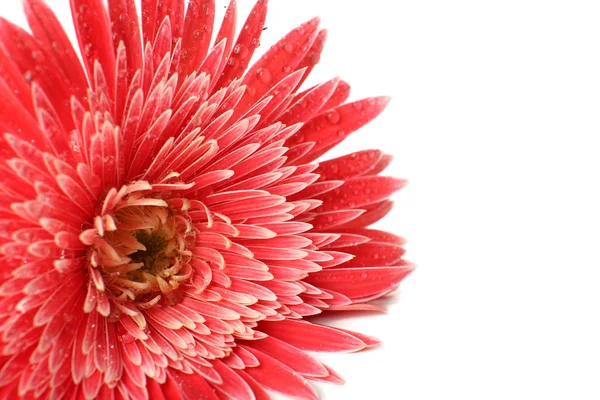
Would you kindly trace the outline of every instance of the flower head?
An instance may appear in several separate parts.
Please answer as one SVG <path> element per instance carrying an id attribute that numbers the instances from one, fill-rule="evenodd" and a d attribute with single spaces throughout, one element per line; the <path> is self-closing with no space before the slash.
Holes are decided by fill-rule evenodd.
<path id="1" fill-rule="evenodd" d="M 303 351 L 353 352 L 378 344 L 375 338 L 310 322 L 310 316 L 329 311 L 377 309 L 370 301 L 392 292 L 413 267 L 403 259 L 402 238 L 368 227 L 391 210 L 390 195 L 406 184 L 403 180 L 380 175 L 392 158 L 375 149 L 317 163 L 317 159 L 381 112 L 389 100 L 381 96 L 348 103 L 349 85 L 337 78 L 301 91 L 301 84 L 318 61 L 326 35 L 315 18 L 293 30 L 250 67 L 248 63 L 258 45 L 266 14 L 266 1 L 258 1 L 235 39 L 236 1 L 232 0 L 213 43 L 214 1 L 206 0 L 142 0 L 141 15 L 129 0 L 70 0 L 82 63 L 52 11 L 42 0 L 23 0 L 31 34 L 5 20 L 0 20 L 0 295 L 0 398 L 83 399 L 267 399 L 267 389 L 308 400 L 318 397 L 306 379 L 342 383 L 338 374 Z"/>

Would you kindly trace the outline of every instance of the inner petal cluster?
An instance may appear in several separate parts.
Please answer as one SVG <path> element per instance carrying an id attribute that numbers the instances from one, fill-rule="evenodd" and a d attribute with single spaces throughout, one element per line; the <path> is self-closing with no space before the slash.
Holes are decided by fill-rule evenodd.
<path id="1" fill-rule="evenodd" d="M 98 228 L 92 230 L 98 234 L 91 247 L 90 262 L 98 289 L 107 288 L 115 301 L 122 304 L 134 302 L 138 309 L 148 308 L 158 303 L 169 305 L 178 303 L 181 299 L 181 295 L 178 291 L 180 285 L 191 277 L 193 268 L 189 265 L 196 233 L 190 220 L 184 212 L 169 207 L 167 202 L 157 197 L 148 197 L 139 192 L 134 192 L 123 199 L 112 212 L 96 218 Z"/>

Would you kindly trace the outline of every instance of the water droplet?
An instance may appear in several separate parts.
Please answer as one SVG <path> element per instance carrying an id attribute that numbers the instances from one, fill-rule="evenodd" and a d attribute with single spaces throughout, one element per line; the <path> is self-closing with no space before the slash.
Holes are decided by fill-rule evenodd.
<path id="1" fill-rule="evenodd" d="M 32 72 L 30 71 L 26 71 L 24 75 L 24 77 L 27 82 L 31 82 L 32 78 Z"/>
<path id="2" fill-rule="evenodd" d="M 361 273 L 361 277 L 362 279 L 366 279 L 368 275 L 366 272 L 362 272 L 364 273 Z"/>
<path id="3" fill-rule="evenodd" d="M 287 73 L 291 72 L 291 67 L 289 65 L 285 65 L 282 69 L 283 72 L 287 74 Z"/>
<path id="4" fill-rule="evenodd" d="M 332 110 L 326 114 L 326 117 L 329 122 L 333 124 L 337 124 L 340 120 L 340 114 L 336 110 Z"/>
<path id="5" fill-rule="evenodd" d="M 284 51 L 289 52 L 287 53 L 292 53 L 294 49 L 292 44 L 288 43 L 286 43 L 283 47 Z"/>
<path id="6" fill-rule="evenodd" d="M 257 74 L 260 81 L 264 83 L 269 83 L 271 80 L 271 74 L 269 70 L 260 68 L 259 70 L 258 68 Z"/>

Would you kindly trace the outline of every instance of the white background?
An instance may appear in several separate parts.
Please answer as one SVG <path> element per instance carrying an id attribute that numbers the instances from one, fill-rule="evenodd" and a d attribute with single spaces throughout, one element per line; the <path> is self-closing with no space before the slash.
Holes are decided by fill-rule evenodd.
<path id="1" fill-rule="evenodd" d="M 463 400 L 600 399 L 600 255 L 600 163 L 599 159 L 600 105 L 600 6 L 594 1 L 426 1 L 362 1 L 272 0 L 261 51 L 299 23 L 317 14 L 331 33 L 322 61 L 309 82 L 315 83 L 339 75 L 353 85 L 353 100 L 368 95 L 392 94 L 392 104 L 379 119 L 355 134 L 336 151 L 337 155 L 364 148 L 380 147 L 396 156 L 388 174 L 409 178 L 411 184 L 395 197 L 397 208 L 381 226 L 409 238 L 407 257 L 418 264 L 418 270 L 403 282 L 402 290 L 389 301 L 387 315 L 336 320 L 335 324 L 379 337 L 386 343 L 377 350 L 351 355 L 322 355 L 323 359 L 347 379 L 346 386 L 319 385 L 320 394 L 327 400 L 366 399 L 459 399 Z M 17 2 L 1 5 L 1 14 L 15 21 L 23 21 Z M 48 1 L 66 18 L 67 0 Z M 253 2 L 240 0 L 242 21 Z M 218 10 L 222 15 L 225 2 L 220 0 Z"/>

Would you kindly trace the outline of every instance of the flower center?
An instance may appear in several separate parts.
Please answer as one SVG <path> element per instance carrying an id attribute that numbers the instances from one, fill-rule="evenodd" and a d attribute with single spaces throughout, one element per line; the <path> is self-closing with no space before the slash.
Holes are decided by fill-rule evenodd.
<path id="1" fill-rule="evenodd" d="M 190 248 L 194 241 L 195 232 L 185 215 L 178 211 L 174 211 L 163 202 L 159 200 L 154 203 L 162 205 L 134 205 L 121 208 L 113 214 L 116 229 L 104 233 L 104 239 L 97 248 L 98 264 L 105 284 L 118 302 L 134 301 L 138 308 L 148 308 L 159 302 L 169 304 L 177 303 L 180 296 L 176 289 L 191 276 L 191 267 L 188 263 L 192 255 Z"/>

